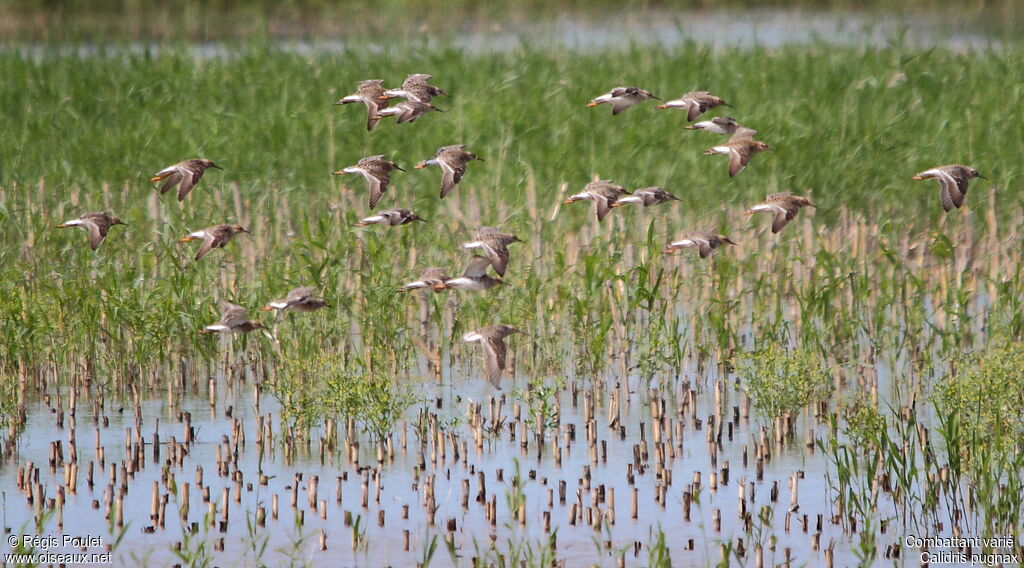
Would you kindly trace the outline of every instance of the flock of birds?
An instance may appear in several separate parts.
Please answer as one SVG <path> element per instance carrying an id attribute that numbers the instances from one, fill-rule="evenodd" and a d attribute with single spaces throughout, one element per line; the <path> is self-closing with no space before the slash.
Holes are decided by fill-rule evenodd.
<path id="1" fill-rule="evenodd" d="M 462 249 L 482 251 L 482 255 L 473 254 L 461 276 L 451 277 L 443 267 L 427 267 L 418 280 L 404 284 L 399 291 L 430 290 L 437 293 L 448 289 L 482 291 L 502 284 L 510 257 L 508 245 L 521 241 L 517 236 L 492 227 L 479 228 L 475 240 L 461 244 Z M 429 84 L 430 74 L 411 74 L 398 89 L 384 89 L 383 80 L 362 80 L 355 92 L 340 99 L 335 105 L 364 104 L 367 110 L 366 130 L 372 131 L 384 117 L 395 116 L 398 123 L 413 122 L 431 111 L 442 111 L 431 103 L 432 97 L 448 95 L 442 89 Z M 729 155 L 729 176 L 733 177 L 747 167 L 753 155 L 773 148 L 754 138 L 758 131 L 742 125 L 730 117 L 717 117 L 684 127 L 729 137 L 726 142 L 707 149 L 704 155 Z M 648 187 L 631 191 L 609 180 L 595 180 L 565 200 L 566 204 L 584 200 L 594 202 L 597 220 L 602 221 L 613 208 L 635 203 L 647 207 L 679 199 L 660 187 Z M 480 342 L 483 346 L 486 378 L 498 389 L 506 366 L 506 336 L 524 332 L 508 324 L 491 324 L 462 335 L 465 342 Z M 963 205 L 969 179 L 983 177 L 969 166 L 954 164 L 929 169 L 912 176 L 914 180 L 937 179 L 941 205 L 946 212 Z M 483 160 L 460 144 L 440 147 L 432 158 L 422 160 L 414 168 L 441 167 L 440 199 L 447 197 L 465 175 L 469 161 Z M 392 171 L 403 169 L 383 155 L 368 156 L 334 173 L 338 175 L 361 174 L 368 183 L 370 209 L 374 209 L 387 191 Z M 162 182 L 161 195 L 177 186 L 179 202 L 185 199 L 209 168 L 222 169 L 208 159 L 188 159 L 158 171 L 149 181 Z M 801 208 L 813 205 L 810 199 L 787 192 L 769 194 L 765 201 L 750 208 L 745 214 L 772 213 L 772 233 L 779 233 Z M 245 333 L 264 328 L 261 322 L 250 320 L 245 308 L 220 299 L 222 315 L 218 322 L 204 327 L 199 333 Z M 666 245 L 665 254 L 694 247 L 702 259 L 711 256 L 723 245 L 737 245 L 728 236 L 710 231 L 694 231 Z M 179 241 L 203 240 L 194 258 L 197 262 L 216 248 L 224 247 L 236 234 L 250 232 L 238 224 L 218 224 L 186 235 Z M 689 123 L 715 107 L 731 105 L 707 91 L 695 91 L 660 105 L 656 108 L 684 110 Z M 113 225 L 126 224 L 108 212 L 91 212 L 57 226 L 86 228 L 91 249 L 97 250 Z M 316 287 L 301 287 L 290 291 L 285 298 L 267 303 L 262 310 L 312 312 L 329 304 L 316 295 Z M 613 116 L 648 99 L 662 100 L 638 87 L 618 87 L 590 101 L 586 106 L 611 105 Z M 356 227 L 375 225 L 396 226 L 424 220 L 408 209 L 396 208 L 381 211 L 362 219 Z M 403 99 L 392 107 L 389 102 L 396 98 Z M 489 275 L 492 268 L 498 277 Z"/>

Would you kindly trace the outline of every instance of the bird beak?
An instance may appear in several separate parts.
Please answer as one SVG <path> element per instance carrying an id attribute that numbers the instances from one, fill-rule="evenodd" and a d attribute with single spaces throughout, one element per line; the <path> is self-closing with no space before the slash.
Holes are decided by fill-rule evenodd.
<path id="1" fill-rule="evenodd" d="M 339 100 L 339 101 L 332 103 L 332 105 L 343 105 L 344 103 Z"/>
<path id="2" fill-rule="evenodd" d="M 654 108 L 659 109 L 666 109 L 668 108 L 667 105 L 661 104 L 663 105 L 658 105 Z"/>
<path id="3" fill-rule="evenodd" d="M 694 130 L 698 129 L 696 126 L 692 125 L 686 125 L 688 126 L 684 126 L 684 129 L 690 130 Z M 656 107 L 658 108 L 668 108 L 663 105 L 661 106 Z"/>
<path id="4" fill-rule="evenodd" d="M 569 204 L 574 202 L 577 200 L 569 196 L 569 198 L 566 198 L 563 203 L 565 204 Z"/>
<path id="5" fill-rule="evenodd" d="M 921 180 L 926 179 L 921 176 L 917 175 L 916 175 L 911 178 L 913 180 Z"/>
<path id="6" fill-rule="evenodd" d="M 395 168 L 396 170 L 405 172 L 406 170 L 396 165 L 395 164 Z"/>
<path id="7" fill-rule="evenodd" d="M 337 170 L 339 171 L 332 172 L 332 175 L 345 175 L 348 173 L 342 170 Z"/>
<path id="8" fill-rule="evenodd" d="M 268 306 L 265 306 L 261 308 L 261 311 L 270 311 L 274 308 L 272 308 Z"/>
<path id="9" fill-rule="evenodd" d="M 653 95 L 651 95 L 651 99 L 652 98 L 656 100 L 662 100 L 661 98 Z"/>
<path id="10" fill-rule="evenodd" d="M 414 169 L 422 169 L 428 166 L 425 165 L 425 161 L 421 161 L 414 166 Z"/>
<path id="11" fill-rule="evenodd" d="M 69 225 L 63 223 L 56 226 L 54 227 L 58 228 L 65 228 L 69 226 Z"/>
<path id="12" fill-rule="evenodd" d="M 433 290 L 436 292 L 442 291 L 447 289 L 446 285 L 442 283 L 443 284 L 438 284 L 433 286 Z"/>
<path id="13" fill-rule="evenodd" d="M 417 217 L 413 220 L 423 222 L 429 222 L 425 219 L 420 217 Z"/>
<path id="14" fill-rule="evenodd" d="M 210 167 L 223 170 L 223 168 L 215 164 L 211 164 L 211 166 Z"/>
<path id="15" fill-rule="evenodd" d="M 187 237 L 181 238 L 180 237 L 179 242 L 189 242 L 198 238 L 189 236 Z"/>
<path id="16" fill-rule="evenodd" d="M 988 180 L 988 178 L 984 176 L 979 175 L 978 177 L 981 179 Z"/>
<path id="17" fill-rule="evenodd" d="M 590 102 L 585 106 L 590 107 L 596 106 L 600 103 Z"/>
<path id="18" fill-rule="evenodd" d="M 159 181 L 163 179 L 163 177 L 159 176 L 155 176 L 149 179 L 151 180 L 148 181 L 152 182 Z"/>
<path id="19" fill-rule="evenodd" d="M 478 156 L 475 158 L 479 161 L 486 161 L 481 157 Z M 983 178 L 981 179 L 985 179 L 987 178 Z"/>

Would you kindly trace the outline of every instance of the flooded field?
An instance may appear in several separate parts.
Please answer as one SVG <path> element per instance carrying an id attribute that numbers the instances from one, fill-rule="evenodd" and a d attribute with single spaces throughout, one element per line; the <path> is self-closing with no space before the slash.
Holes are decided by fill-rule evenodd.
<path id="1" fill-rule="evenodd" d="M 1019 45 L 965 36 L 886 46 L 869 35 L 853 43 L 749 39 L 749 31 L 694 37 L 723 22 L 710 14 L 679 35 L 626 45 L 564 33 L 563 50 L 503 42 L 407 45 L 281 42 L 259 46 L 13 45 L 0 52 L 0 101 L 9 134 L 0 140 L 0 354 L 0 521 L 11 553 L 99 554 L 41 563 L 183 566 L 910 566 L 955 562 L 1011 566 L 1021 554 L 1024 370 L 1024 236 L 1020 231 L 1021 119 L 1006 106 L 1023 95 Z M 685 128 L 685 114 L 644 103 L 617 116 L 586 102 L 620 83 L 641 85 L 666 100 L 688 90 L 710 88 L 731 102 L 705 116 L 733 116 L 773 146 L 731 178 L 724 157 L 702 155 L 722 138 Z M 382 78 L 389 87 L 420 70 L 453 96 L 433 99 L 441 110 L 411 124 L 384 122 L 367 132 L 365 107 L 331 106 L 364 78 Z M 503 285 L 484 291 L 400 289 L 434 265 L 457 277 L 474 253 L 461 247 L 486 225 L 514 233 Z M 615 207 L 599 222 L 590 203 L 565 203 L 594 179 L 612 179 L 632 190 L 658 184 L 680 198 L 660 205 Z M 943 213 L 936 183 L 911 176 L 952 161 L 978 168 L 962 207 Z M 159 192 L 152 173 L 186 157 L 208 157 L 217 163 L 181 201 Z M 479 155 L 449 196 L 438 200 L 439 171 L 412 167 L 457 142 Z M 364 179 L 330 174 L 379 153 L 403 166 L 372 212 Z M 499 389 L 487 381 L 484 348 L 464 335 L 498 322 L 514 326 Z M 776 234 L 770 216 L 743 213 L 779 190 L 814 199 Z M 236 223 L 248 231 L 196 261 L 197 246 L 179 240 L 215 223 Z M 239 305 L 264 326 L 246 334 L 201 333 L 221 318 L 218 299 Z M 258 310 L 302 286 L 315 286 L 328 305 L 309 314 Z M 83 230 L 54 226 L 105 209 L 122 220 L 93 251 Z M 666 255 L 666 245 L 696 231 L 722 233 L 735 242 L 702 259 L 694 249 Z M 359 219 L 392 207 L 409 207 L 427 222 L 356 228 Z"/>

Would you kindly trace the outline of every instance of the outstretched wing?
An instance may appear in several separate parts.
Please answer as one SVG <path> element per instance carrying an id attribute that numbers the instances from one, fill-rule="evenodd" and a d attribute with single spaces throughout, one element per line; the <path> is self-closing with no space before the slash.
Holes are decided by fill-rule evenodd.
<path id="1" fill-rule="evenodd" d="M 489 382 L 497 388 L 500 388 L 500 384 L 501 376 L 505 368 L 506 360 L 506 347 L 503 339 L 488 337 L 481 342 L 484 348 L 486 375 Z"/>
<path id="2" fill-rule="evenodd" d="M 248 316 L 245 308 L 222 300 L 217 302 L 221 307 L 222 311 L 222 315 L 220 323 L 230 328 L 244 323 L 248 321 Z"/>
<path id="3" fill-rule="evenodd" d="M 474 255 L 463 274 L 464 277 L 473 278 L 478 278 L 485 275 L 489 266 L 491 266 L 491 260 L 485 257 Z"/>
<path id="4" fill-rule="evenodd" d="M 203 170 L 193 171 L 182 167 L 182 180 L 178 190 L 178 197 L 179 201 L 183 201 L 184 199 L 200 180 L 203 174 Z"/>
<path id="5" fill-rule="evenodd" d="M 380 200 L 387 189 L 390 179 L 390 175 L 385 172 L 377 171 L 370 171 L 367 169 L 361 169 L 360 171 L 369 184 L 370 198 L 370 209 L 374 208 Z"/>
<path id="6" fill-rule="evenodd" d="M 504 276 L 509 260 L 509 253 L 507 245 L 504 242 L 493 239 L 484 240 L 483 247 L 487 254 L 488 258 L 496 273 L 500 276 Z"/>
<path id="7" fill-rule="evenodd" d="M 109 225 L 102 224 L 93 219 L 81 218 L 82 224 L 88 231 L 88 239 L 92 250 L 96 250 L 100 245 L 106 236 Z"/>
<path id="8" fill-rule="evenodd" d="M 286 297 L 285 301 L 288 305 L 299 303 L 308 298 L 316 291 L 316 287 L 312 286 L 308 286 L 306 287 L 302 287 L 291 290 Z"/>
<path id="9" fill-rule="evenodd" d="M 444 198 L 459 182 L 463 176 L 466 170 L 466 164 L 456 160 L 454 164 L 452 159 L 438 159 L 438 163 L 442 170 L 442 177 L 440 198 Z"/>
<path id="10" fill-rule="evenodd" d="M 194 258 L 198 261 L 213 250 L 215 242 L 215 237 L 208 232 L 203 233 L 203 242 Z"/>
<path id="11" fill-rule="evenodd" d="M 729 176 L 733 177 L 745 168 L 749 161 L 751 153 L 744 148 L 738 148 L 732 147 L 729 151 L 730 160 L 729 163 Z"/>

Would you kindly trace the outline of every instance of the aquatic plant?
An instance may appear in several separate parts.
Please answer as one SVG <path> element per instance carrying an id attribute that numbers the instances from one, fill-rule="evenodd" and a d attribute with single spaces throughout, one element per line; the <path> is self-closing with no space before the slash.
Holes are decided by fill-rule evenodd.
<path id="1" fill-rule="evenodd" d="M 788 349 L 777 343 L 771 343 L 741 359 L 737 372 L 742 388 L 750 395 L 754 405 L 772 425 L 777 419 L 787 415 L 793 421 L 799 411 L 826 394 L 830 386 L 830 372 L 818 352 L 802 348 Z"/>
<path id="2" fill-rule="evenodd" d="M 1024 405 L 1024 345 L 1013 342 L 992 347 L 981 353 L 965 353 L 953 365 L 955 370 L 936 384 L 933 397 L 938 413 L 948 416 L 947 420 L 955 419 L 959 439 L 965 442 L 950 450 L 961 452 L 964 460 L 969 463 L 983 454 L 996 454 L 1012 452 L 1024 434 L 1024 421 L 1020 412 Z"/>

